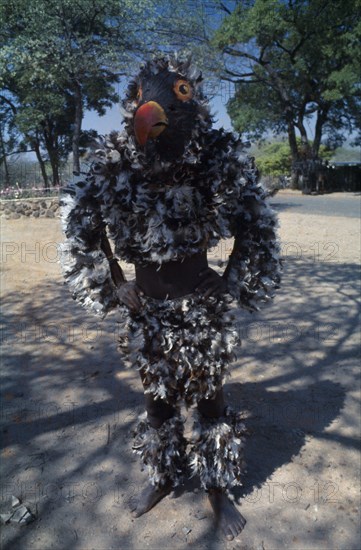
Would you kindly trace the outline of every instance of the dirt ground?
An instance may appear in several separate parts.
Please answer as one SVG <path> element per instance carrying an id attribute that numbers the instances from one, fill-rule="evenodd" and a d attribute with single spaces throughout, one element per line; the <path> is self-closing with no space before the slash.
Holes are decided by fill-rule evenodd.
<path id="1" fill-rule="evenodd" d="M 237 328 L 243 341 L 225 389 L 229 404 L 244 411 L 250 434 L 246 446 L 247 472 L 242 489 L 234 493 L 248 522 L 242 535 L 228 543 L 213 526 L 211 509 L 196 480 L 191 481 L 180 491 L 164 499 L 149 513 L 133 521 L 128 509 L 147 479 L 131 449 L 130 430 L 143 410 L 141 384 L 136 373 L 123 364 L 117 349 L 117 326 L 114 314 L 102 322 L 88 316 L 73 302 L 61 276 L 58 260 L 58 243 L 62 241 L 59 219 L 25 219 L 2 221 L 2 267 L 1 278 L 3 313 L 2 390 L 2 478 L 1 513 L 8 511 L 11 494 L 20 498 L 36 516 L 36 521 L 22 527 L 11 524 L 2 526 L 1 548 L 8 550 L 59 549 L 93 550 L 128 549 L 183 549 L 190 548 L 249 550 L 294 549 L 360 549 L 359 455 L 357 444 L 359 433 L 359 327 L 358 320 L 360 241 L 360 224 L 358 219 L 295 214 L 283 208 L 279 212 L 284 267 L 283 285 L 272 305 L 256 314 L 237 312 Z M 230 243 L 225 242 L 210 254 L 211 265 L 228 254 Z"/>

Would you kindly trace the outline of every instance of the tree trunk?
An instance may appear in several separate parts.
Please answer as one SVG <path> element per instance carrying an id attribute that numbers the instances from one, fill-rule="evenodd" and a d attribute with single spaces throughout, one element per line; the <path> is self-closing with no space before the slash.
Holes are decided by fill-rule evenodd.
<path id="1" fill-rule="evenodd" d="M 57 151 L 53 149 L 51 149 L 48 153 L 52 171 L 52 183 L 54 187 L 60 186 L 59 165 L 59 161 Z"/>
<path id="2" fill-rule="evenodd" d="M 313 151 L 313 155 L 316 159 L 318 156 L 319 150 L 321 143 L 323 126 L 327 118 L 328 111 L 329 109 L 325 107 L 324 109 L 319 109 L 317 113 L 317 117 L 315 127 L 315 137 L 314 139 L 312 149 Z"/>
<path id="3" fill-rule="evenodd" d="M 76 80 L 75 85 L 75 91 L 74 95 L 75 99 L 75 115 L 73 136 L 72 141 L 73 163 L 73 171 L 76 176 L 80 173 L 79 147 L 80 138 L 83 115 L 83 104 L 82 93 L 80 84 Z"/>
<path id="4" fill-rule="evenodd" d="M 32 139 L 31 142 L 33 147 L 36 154 L 37 159 L 39 163 L 44 183 L 44 187 L 45 189 L 49 189 L 49 181 L 48 177 L 46 173 L 45 163 L 41 156 L 40 149 L 40 144 L 38 140 L 36 139 L 37 140 Z"/>
<path id="5" fill-rule="evenodd" d="M 298 189 L 298 174 L 297 170 L 295 166 L 299 159 L 299 154 L 294 125 L 292 121 L 289 121 L 287 130 L 288 132 L 288 138 L 289 144 L 291 151 L 292 160 L 291 181 L 291 189 Z"/>
<path id="6" fill-rule="evenodd" d="M 292 167 L 291 174 L 291 183 L 290 187 L 295 190 L 299 189 L 299 175 L 298 171 L 293 168 Z"/>
<path id="7" fill-rule="evenodd" d="M 298 130 L 299 129 L 301 137 L 301 141 L 304 152 L 306 156 L 309 156 L 310 148 L 307 132 L 303 123 L 304 122 L 299 121 L 297 125 Z"/>
<path id="8" fill-rule="evenodd" d="M 0 138 L 1 150 L 3 161 L 5 172 L 5 183 L 8 187 L 10 184 L 10 175 L 8 166 L 6 153 L 5 146 L 3 139 L 3 135 L 1 127 L 0 130 Z"/>
<path id="9" fill-rule="evenodd" d="M 55 138 L 53 136 L 49 136 L 47 147 L 50 162 L 52 171 L 52 182 L 54 188 L 60 185 L 59 168 L 59 153 Z"/>
<path id="10" fill-rule="evenodd" d="M 46 149 L 48 154 L 52 172 L 52 186 L 60 186 L 59 169 L 59 153 L 55 131 L 54 126 L 50 121 L 48 121 L 43 131 L 44 141 Z"/>

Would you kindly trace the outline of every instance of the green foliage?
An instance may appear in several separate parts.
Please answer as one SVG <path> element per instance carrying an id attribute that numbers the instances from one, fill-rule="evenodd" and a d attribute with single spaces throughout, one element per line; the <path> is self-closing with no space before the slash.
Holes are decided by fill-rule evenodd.
<path id="1" fill-rule="evenodd" d="M 292 171 L 292 154 L 289 144 L 285 141 L 280 142 L 274 141 L 260 146 L 255 154 L 257 167 L 262 175 L 275 176 L 289 175 Z M 319 157 L 325 161 L 329 161 L 333 155 L 333 151 L 329 149 L 324 145 L 321 145 L 319 152 Z M 298 145 L 301 150 L 301 140 L 298 138 Z"/>
<path id="2" fill-rule="evenodd" d="M 230 100 L 227 106 L 228 113 L 236 130 L 242 134 L 246 134 L 254 139 L 261 139 L 264 134 L 271 128 L 278 134 L 286 130 L 286 125 L 282 115 L 282 110 L 277 103 L 277 95 L 275 91 L 270 89 L 265 93 L 264 86 L 260 83 L 256 83 L 251 86 L 246 83 L 241 82 L 236 85 L 236 96 Z"/>
<path id="3" fill-rule="evenodd" d="M 273 142 L 261 148 L 258 152 L 256 159 L 257 166 L 262 175 L 267 175 L 280 176 L 289 174 L 291 170 L 292 159 L 289 145 L 285 142 Z"/>
<path id="4" fill-rule="evenodd" d="M 360 0 L 344 0 L 340 2 L 326 2 L 322 0 L 298 0 L 294 2 L 278 0 L 250 0 L 243 2 L 237 2 L 234 10 L 226 17 L 215 35 L 214 43 L 224 56 L 224 77 L 236 83 L 236 94 L 228 106 L 230 116 L 237 130 L 257 139 L 270 130 L 276 134 L 287 130 L 293 159 L 297 160 L 301 153 L 296 140 L 296 132 L 301 135 L 303 146 L 309 148 L 308 157 L 317 156 L 323 133 L 327 134 L 329 142 L 335 145 L 340 144 L 348 133 L 360 127 L 361 90 L 360 85 L 361 61 L 361 4 Z M 317 121 L 313 144 L 308 133 L 307 124 L 313 117 Z"/>
<path id="5" fill-rule="evenodd" d="M 6 162 L 6 156 L 16 149 L 17 146 L 18 148 L 19 138 L 18 134 L 14 125 L 13 114 L 11 108 L 7 105 L 3 103 L 0 113 L 0 166 Z"/>
<path id="6" fill-rule="evenodd" d="M 84 109 L 94 109 L 100 116 L 115 102 L 119 100 L 114 88 L 124 74 L 132 74 L 135 64 L 156 49 L 179 48 L 201 41 L 199 37 L 202 14 L 192 7 L 193 2 L 186 0 L 171 1 L 161 0 L 55 0 L 0 0 L 0 87 L 3 91 L 0 95 L 0 109 L 4 110 L 8 100 L 12 103 L 12 126 L 22 133 L 30 148 L 40 149 L 44 160 L 49 159 L 53 169 L 53 184 L 58 176 L 60 163 L 73 150 L 74 163 L 78 164 L 81 141 L 81 125 Z"/>
<path id="7" fill-rule="evenodd" d="M 11 101 L 13 108 L 13 123 L 24 136 L 30 147 L 45 150 L 53 171 L 53 184 L 58 183 L 60 162 L 67 157 L 70 150 L 78 154 L 82 113 L 85 108 L 95 109 L 100 115 L 118 98 L 112 86 L 119 80 L 116 73 L 121 63 L 127 63 L 128 54 L 121 55 L 130 45 L 134 32 L 130 34 L 129 19 L 125 17 L 129 2 L 80 0 L 73 2 L 66 0 L 10 0 L 1 3 L 2 23 L 1 27 L 0 82 L 4 91 L 2 95 L 4 105 L 6 100 Z"/>

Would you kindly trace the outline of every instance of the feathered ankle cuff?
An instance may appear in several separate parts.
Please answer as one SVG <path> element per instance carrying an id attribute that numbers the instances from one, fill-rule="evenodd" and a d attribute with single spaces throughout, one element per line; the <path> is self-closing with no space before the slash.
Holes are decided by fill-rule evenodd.
<path id="1" fill-rule="evenodd" d="M 217 418 L 206 418 L 198 413 L 198 418 L 193 427 L 192 445 L 189 462 L 192 473 L 191 477 L 199 475 L 202 487 L 207 490 L 214 487 L 228 489 L 235 485 L 241 485 L 241 476 L 245 467 L 243 456 L 243 443 L 246 433 L 246 429 L 239 415 L 227 407 L 224 416 Z"/>
<path id="2" fill-rule="evenodd" d="M 183 480 L 183 474 L 186 467 L 186 448 L 187 442 L 183 435 L 184 431 L 183 419 L 179 416 L 175 416 L 165 421 L 159 429 L 153 428 L 147 419 L 147 413 L 144 413 L 139 417 L 137 426 L 133 432 L 134 442 L 132 446 L 133 452 L 140 455 L 142 463 L 146 468 L 151 482 L 155 487 L 160 487 L 171 481 L 173 487 L 181 484 Z"/>

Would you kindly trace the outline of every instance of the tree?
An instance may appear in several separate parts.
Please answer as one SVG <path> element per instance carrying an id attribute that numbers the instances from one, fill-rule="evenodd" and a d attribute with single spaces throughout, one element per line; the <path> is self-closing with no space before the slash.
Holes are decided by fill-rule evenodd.
<path id="1" fill-rule="evenodd" d="M 273 141 L 257 149 L 257 168 L 259 169 L 262 176 L 283 176 L 291 174 L 292 168 L 292 155 L 290 147 L 287 141 Z M 319 156 L 322 161 L 329 161 L 332 157 L 332 151 L 324 145 L 321 145 L 319 151 Z M 297 137 L 297 144 L 300 148 L 301 143 L 301 139 Z"/>
<path id="2" fill-rule="evenodd" d="M 188 1 L 143 0 L 136 2 L 128 0 L 27 0 L 0 0 L 0 39 L 1 43 L 0 64 L 0 88 L 5 90 L 3 98 L 10 100 L 16 109 L 15 123 L 26 139 L 36 150 L 40 164 L 44 163 L 44 150 L 52 166 L 53 184 L 59 183 L 59 165 L 71 149 L 73 156 L 74 169 L 77 173 L 80 169 L 79 150 L 84 109 L 93 109 L 100 115 L 104 114 L 107 107 L 119 100 L 114 88 L 122 75 L 131 72 L 134 61 L 156 49 L 165 48 L 171 44 L 179 47 L 202 40 L 199 36 L 199 18 L 196 10 L 189 14 L 184 8 Z"/>
<path id="3" fill-rule="evenodd" d="M 32 130 L 41 136 L 42 145 L 46 149 L 53 168 L 54 180 L 58 179 L 58 167 L 61 151 L 71 132 L 71 142 L 75 170 L 79 172 L 79 143 L 84 108 L 95 109 L 100 115 L 118 98 L 112 86 L 119 80 L 118 67 L 126 65 L 129 58 L 127 51 L 133 51 L 138 44 L 134 25 L 130 25 L 135 11 L 130 1 L 104 0 L 79 0 L 75 2 L 68 0 L 10 0 L 2 4 L 3 22 L 1 40 L 3 46 L 0 61 L 0 71 L 3 87 L 18 103 L 17 121 L 21 127 L 26 120 L 33 125 Z M 59 142 L 60 133 L 65 131 L 63 143 Z"/>
<path id="4" fill-rule="evenodd" d="M 347 137 L 347 133 L 359 128 L 361 100 L 359 77 L 361 65 L 360 39 L 361 35 L 360 0 L 344 0 L 340 2 L 325 0 L 250 0 L 237 2 L 233 11 L 223 5 L 227 13 L 213 41 L 224 57 L 223 78 L 234 82 L 236 86 L 236 96 L 229 102 L 228 109 L 235 129 L 257 139 L 270 130 L 276 133 L 287 132 L 294 166 L 308 160 L 313 161 L 318 157 L 322 136 L 326 135 L 329 144 L 338 145 Z M 314 139 L 310 139 L 308 123 L 313 117 L 315 121 Z M 300 145 L 296 138 L 298 132 L 301 138 Z"/>
<path id="5" fill-rule="evenodd" d="M 7 156 L 12 153 L 17 144 L 17 133 L 14 124 L 14 114 L 11 105 L 0 100 L 0 168 L 3 167 L 6 185 L 10 185 L 10 175 Z"/>

